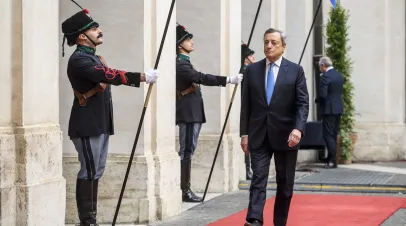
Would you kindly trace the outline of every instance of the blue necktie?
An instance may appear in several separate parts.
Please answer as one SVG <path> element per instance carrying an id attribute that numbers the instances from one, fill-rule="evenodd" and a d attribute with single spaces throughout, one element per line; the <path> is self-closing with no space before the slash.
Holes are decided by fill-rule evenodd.
<path id="1" fill-rule="evenodd" d="M 271 65 L 268 72 L 267 77 L 266 94 L 267 99 L 267 103 L 270 104 L 270 99 L 271 101 L 272 94 L 274 90 L 274 75 L 273 71 L 274 63 L 271 63 Z"/>

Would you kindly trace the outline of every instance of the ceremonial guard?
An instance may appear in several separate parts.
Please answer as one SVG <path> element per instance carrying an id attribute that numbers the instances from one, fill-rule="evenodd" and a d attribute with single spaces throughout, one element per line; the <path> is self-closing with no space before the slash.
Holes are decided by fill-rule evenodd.
<path id="1" fill-rule="evenodd" d="M 242 68 L 242 72 L 245 76 L 246 67 L 250 64 L 255 62 L 255 55 L 254 57 L 255 52 L 246 45 L 248 44 L 243 43 L 241 46 L 241 62 L 243 63 Z M 245 162 L 246 174 L 246 180 L 252 180 L 252 173 L 250 169 L 250 158 L 249 153 L 245 153 L 244 158 Z M 241 85 L 241 94 L 242 94 L 244 86 L 244 80 L 242 80 Z"/>
<path id="2" fill-rule="evenodd" d="M 176 28 L 177 41 L 176 44 L 177 57 L 176 62 L 176 123 L 179 127 L 179 137 L 180 147 L 179 154 L 181 161 L 181 178 L 182 200 L 185 202 L 201 202 L 202 198 L 195 195 L 191 189 L 191 160 L 197 145 L 199 135 L 202 124 L 206 122 L 203 100 L 200 85 L 225 87 L 228 84 L 237 84 L 242 81 L 243 75 L 239 74 L 227 77 L 208 74 L 203 73 L 196 70 L 191 63 L 189 54 L 193 51 L 193 35 L 186 30 L 184 26 L 178 24 Z"/>
<path id="3" fill-rule="evenodd" d="M 98 182 L 103 174 L 106 164 L 108 149 L 109 136 L 114 134 L 113 115 L 113 106 L 110 85 L 124 85 L 128 86 L 139 87 L 141 82 L 153 83 L 157 81 L 158 71 L 151 69 L 146 73 L 130 72 L 109 68 L 102 57 L 96 55 L 96 47 L 103 43 L 103 35 L 98 23 L 93 20 L 89 14 L 88 10 L 84 9 L 65 20 L 62 24 L 62 31 L 64 35 L 63 44 L 66 40 L 69 46 L 77 45 L 76 49 L 69 59 L 67 69 L 67 74 L 73 90 L 74 97 L 69 122 L 68 134 L 74 145 L 78 153 L 78 158 L 80 162 L 80 169 L 77 175 L 76 192 L 76 199 L 80 226 L 97 226 L 96 213 L 97 215 L 97 204 Z"/>

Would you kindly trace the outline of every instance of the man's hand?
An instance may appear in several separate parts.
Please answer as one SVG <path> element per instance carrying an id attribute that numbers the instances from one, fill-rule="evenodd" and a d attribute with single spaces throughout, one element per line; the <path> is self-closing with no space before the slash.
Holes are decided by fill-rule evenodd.
<path id="1" fill-rule="evenodd" d="M 149 69 L 151 70 L 147 70 L 149 71 L 145 73 L 145 82 L 148 83 L 155 83 L 157 80 L 159 73 L 159 71 L 155 69 Z"/>
<path id="2" fill-rule="evenodd" d="M 241 137 L 241 144 L 240 144 L 242 149 L 245 154 L 246 154 L 250 153 L 248 151 L 248 136 L 245 136 Z"/>
<path id="3" fill-rule="evenodd" d="M 301 138 L 301 132 L 299 130 L 295 129 L 293 129 L 289 136 L 289 138 L 287 142 L 288 142 L 288 146 L 290 147 L 294 147 L 295 146 L 300 142 Z"/>
<path id="4" fill-rule="evenodd" d="M 231 76 L 229 78 L 229 83 L 233 84 L 237 84 L 241 82 L 243 78 L 243 74 L 237 74 L 239 75 Z"/>

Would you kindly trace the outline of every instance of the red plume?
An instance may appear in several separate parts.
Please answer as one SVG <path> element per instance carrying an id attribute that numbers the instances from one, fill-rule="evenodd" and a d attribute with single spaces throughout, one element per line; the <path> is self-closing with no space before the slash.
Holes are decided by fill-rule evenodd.
<path id="1" fill-rule="evenodd" d="M 87 14 L 89 14 L 89 11 L 87 9 L 83 9 L 83 11 Z"/>

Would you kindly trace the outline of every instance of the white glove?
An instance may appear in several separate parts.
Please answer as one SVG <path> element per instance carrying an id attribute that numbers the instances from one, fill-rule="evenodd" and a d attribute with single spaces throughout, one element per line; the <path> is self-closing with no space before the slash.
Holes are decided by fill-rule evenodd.
<path id="1" fill-rule="evenodd" d="M 155 69 L 150 69 L 145 73 L 145 77 L 146 83 L 155 83 L 157 80 L 159 73 L 159 71 Z"/>
<path id="2" fill-rule="evenodd" d="M 229 78 L 229 82 L 232 84 L 237 84 L 241 82 L 243 78 L 243 74 L 237 74 L 239 75 L 231 76 Z"/>

